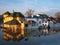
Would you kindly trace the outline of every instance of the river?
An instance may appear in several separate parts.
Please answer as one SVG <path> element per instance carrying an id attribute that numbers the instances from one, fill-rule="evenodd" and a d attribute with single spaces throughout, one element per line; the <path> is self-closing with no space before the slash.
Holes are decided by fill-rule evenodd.
<path id="1" fill-rule="evenodd" d="M 4 34 L 3 34 L 2 30 L 4 29 L 0 29 L 0 45 L 60 45 L 60 29 L 58 27 L 57 29 L 55 28 L 56 29 L 51 28 L 49 29 L 33 29 L 27 30 L 27 34 L 26 37 L 25 37 L 22 39 L 18 41 L 9 40 L 9 41 L 3 39 Z"/>

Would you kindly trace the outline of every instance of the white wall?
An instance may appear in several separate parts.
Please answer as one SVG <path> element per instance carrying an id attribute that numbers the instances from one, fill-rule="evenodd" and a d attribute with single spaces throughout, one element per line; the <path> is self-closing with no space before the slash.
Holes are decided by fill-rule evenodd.
<path id="1" fill-rule="evenodd" d="M 40 19 L 34 18 L 26 18 L 27 21 L 31 20 L 35 21 L 38 25 L 39 26 L 46 25 L 47 27 L 49 23 L 46 18 L 45 20 L 44 18 L 44 22 L 43 19 L 38 18 Z M 48 22 L 45 22 L 46 21 Z"/>

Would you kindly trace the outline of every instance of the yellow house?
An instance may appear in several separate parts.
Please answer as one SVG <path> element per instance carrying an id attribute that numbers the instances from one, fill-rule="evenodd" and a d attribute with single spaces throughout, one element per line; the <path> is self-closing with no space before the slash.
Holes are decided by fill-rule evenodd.
<path id="1" fill-rule="evenodd" d="M 9 12 L 7 12 L 3 14 L 3 17 L 4 19 L 3 18 L 4 26 L 6 29 L 5 30 L 6 32 L 4 32 L 4 35 L 6 35 L 6 36 L 4 36 L 5 39 L 7 39 L 7 37 L 9 37 L 10 39 L 16 38 L 19 39 L 19 37 L 21 37 L 21 34 L 24 37 L 25 34 L 25 31 L 24 28 L 26 28 L 24 27 L 24 20 L 23 19 L 24 19 L 24 16 L 20 12 L 13 12 L 13 13 L 9 13 Z M 17 35 L 14 37 L 14 35 Z M 8 32 L 6 33 L 6 32 Z M 13 34 L 15 34 L 13 35 Z M 6 36 L 8 36 L 6 37 Z M 21 22 L 22 21 L 22 22 Z M 17 34 L 18 33 L 18 34 Z M 10 34 L 11 34 L 11 35 Z"/>

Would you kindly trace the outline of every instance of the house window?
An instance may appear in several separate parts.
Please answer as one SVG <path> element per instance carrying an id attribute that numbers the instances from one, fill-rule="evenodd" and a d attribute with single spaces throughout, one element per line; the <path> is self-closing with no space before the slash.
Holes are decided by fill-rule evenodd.
<path id="1" fill-rule="evenodd" d="M 44 24 L 43 25 L 44 27 Z"/>
<path id="2" fill-rule="evenodd" d="M 41 22 L 42 21 L 39 21 L 39 25 Z"/>
<path id="3" fill-rule="evenodd" d="M 47 21 L 44 22 L 47 23 Z"/>

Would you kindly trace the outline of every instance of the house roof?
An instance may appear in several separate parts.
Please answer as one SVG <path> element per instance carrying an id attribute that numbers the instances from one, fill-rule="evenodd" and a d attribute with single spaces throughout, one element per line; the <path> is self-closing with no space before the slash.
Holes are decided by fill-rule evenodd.
<path id="1" fill-rule="evenodd" d="M 8 12 L 3 13 L 6 14 L 10 15 L 11 13 L 7 11 Z"/>
<path id="2" fill-rule="evenodd" d="M 43 18 L 47 18 L 49 17 L 45 14 L 39 14 L 40 16 L 38 17 Z"/>
<path id="3" fill-rule="evenodd" d="M 2 15 L 6 14 L 10 15 L 14 17 L 18 16 L 22 18 L 25 18 L 23 14 L 20 12 L 15 12 L 11 13 L 7 11 L 8 12 L 6 12 Z"/>
<path id="4" fill-rule="evenodd" d="M 24 18 L 24 15 L 20 12 L 13 12 L 13 17 L 20 16 L 18 17 Z"/>
<path id="5" fill-rule="evenodd" d="M 33 17 L 31 16 L 25 17 L 28 18 L 47 18 L 49 17 L 45 14 L 37 14 L 40 16 L 34 15 Z"/>
<path id="6" fill-rule="evenodd" d="M 33 18 L 40 18 L 38 16 L 34 15 Z"/>

